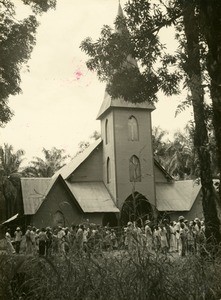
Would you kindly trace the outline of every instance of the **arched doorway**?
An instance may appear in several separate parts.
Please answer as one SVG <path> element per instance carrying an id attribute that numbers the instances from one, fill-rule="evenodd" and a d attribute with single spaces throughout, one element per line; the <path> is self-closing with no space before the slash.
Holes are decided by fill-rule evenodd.
<path id="1" fill-rule="evenodd" d="M 118 221 L 115 213 L 111 212 L 107 213 L 104 213 L 103 220 L 102 219 L 102 224 L 103 226 L 116 227 L 118 225 Z"/>
<path id="2" fill-rule="evenodd" d="M 121 220 L 121 225 L 126 226 L 127 222 L 132 221 L 132 222 L 136 221 L 138 226 L 143 226 L 146 219 L 152 220 L 153 218 L 153 210 L 147 198 L 141 194 L 137 192 L 135 192 L 129 196 L 125 201 L 122 207 L 121 211 L 120 222 Z"/>

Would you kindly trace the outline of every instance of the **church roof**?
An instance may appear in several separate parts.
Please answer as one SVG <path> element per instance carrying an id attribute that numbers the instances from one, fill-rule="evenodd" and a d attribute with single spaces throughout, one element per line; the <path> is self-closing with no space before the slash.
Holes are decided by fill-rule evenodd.
<path id="1" fill-rule="evenodd" d="M 66 179 L 82 164 L 90 155 L 101 143 L 102 142 L 101 138 L 99 138 L 92 144 L 81 153 L 79 154 L 71 160 L 72 161 L 60 169 L 54 174 L 52 178 L 56 178 L 59 174 L 65 179 Z"/>
<path id="2" fill-rule="evenodd" d="M 22 193 L 24 210 L 24 214 L 27 215 L 31 215 L 35 214 L 42 203 L 45 197 L 53 184 L 54 181 L 50 178 L 21 178 Z"/>
<path id="3" fill-rule="evenodd" d="M 119 108 L 129 108 L 154 110 L 155 108 L 155 106 L 148 101 L 146 101 L 138 103 L 134 103 L 127 101 L 125 101 L 122 97 L 113 99 L 108 93 L 109 92 L 105 91 L 104 99 L 99 111 L 98 116 L 97 114 L 97 119 L 101 119 L 102 115 L 109 109 L 114 107 Z"/>
<path id="4" fill-rule="evenodd" d="M 71 183 L 66 181 L 66 183 L 69 188 L 74 196 L 77 200 L 82 209 L 85 213 L 104 212 L 119 212 L 119 210 L 114 203 L 112 199 L 103 182 L 79 182 Z"/>
<path id="5" fill-rule="evenodd" d="M 189 211 L 192 207 L 192 206 L 198 195 L 201 188 L 201 185 L 197 183 L 193 180 L 184 180 L 182 181 L 175 181 L 171 183 L 156 183 L 156 193 L 157 209 L 160 211 Z"/>

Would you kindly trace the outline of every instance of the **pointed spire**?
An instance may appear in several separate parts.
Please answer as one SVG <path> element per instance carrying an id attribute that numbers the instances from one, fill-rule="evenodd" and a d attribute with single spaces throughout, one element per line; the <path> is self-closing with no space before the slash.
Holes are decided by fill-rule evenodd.
<path id="1" fill-rule="evenodd" d="M 117 16 L 122 17 L 124 17 L 123 10 L 121 6 L 120 0 L 119 2 L 118 11 Z"/>
<path id="2" fill-rule="evenodd" d="M 119 18 L 123 18 L 124 16 L 123 10 L 121 6 L 120 1 L 119 2 L 117 17 L 116 16 L 117 20 Z M 118 33 L 122 33 L 122 30 L 126 28 L 125 26 L 121 25 L 119 25 L 115 24 L 115 31 Z"/>
<path id="3" fill-rule="evenodd" d="M 100 119 L 101 120 L 106 112 L 114 107 L 123 108 L 131 108 L 136 109 L 136 108 L 140 109 L 141 108 L 143 109 L 154 110 L 155 108 L 151 103 L 147 101 L 140 103 L 135 104 L 133 103 L 127 102 L 122 98 L 113 99 L 108 93 L 106 89 L 104 99 L 99 111 L 97 118 L 98 120 Z M 138 68 L 138 67 L 136 60 L 131 56 L 133 55 L 129 54 L 125 62 L 125 66 Z M 120 34 L 123 34 L 123 30 L 127 29 L 126 24 L 123 28 L 123 24 L 118 26 L 115 24 L 115 31 Z M 124 17 L 123 10 L 119 1 L 118 11 L 117 18 L 120 17 L 120 18 Z"/>

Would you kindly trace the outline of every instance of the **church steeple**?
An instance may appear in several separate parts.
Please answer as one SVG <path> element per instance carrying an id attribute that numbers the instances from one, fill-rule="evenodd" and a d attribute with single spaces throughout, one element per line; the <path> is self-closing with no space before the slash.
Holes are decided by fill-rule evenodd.
<path id="1" fill-rule="evenodd" d="M 135 108 L 139 108 L 151 110 L 151 111 L 155 109 L 154 105 L 149 102 L 150 101 L 145 101 L 140 103 L 136 103 L 136 104 L 126 101 L 121 97 L 122 98 L 113 99 L 108 93 L 106 89 L 105 92 L 104 99 L 97 116 L 97 119 L 100 120 L 107 111 L 112 107 Z M 138 66 L 137 61 L 133 58 L 131 54 L 129 54 L 126 59 L 125 64 L 127 68 L 133 67 L 138 68 Z M 124 25 L 119 26 L 115 25 L 115 29 L 116 33 L 123 34 L 123 30 L 124 32 L 126 28 L 121 27 Z M 119 3 L 117 17 L 124 17 L 124 13 L 119 0 Z"/>
<path id="2" fill-rule="evenodd" d="M 119 0 L 118 12 L 117 16 L 123 17 L 124 15 L 123 14 L 123 10 L 121 6 L 120 2 Z"/>
<path id="3" fill-rule="evenodd" d="M 124 202 L 131 193 L 132 185 L 136 183 L 136 191 L 145 196 L 151 204 L 155 205 L 155 192 L 154 183 L 153 158 L 151 124 L 151 111 L 155 109 L 154 105 L 147 101 L 136 103 L 125 101 L 123 97 L 115 98 L 111 97 L 106 90 L 103 102 L 100 109 L 97 117 L 101 122 L 101 135 L 103 142 L 102 146 L 103 166 L 103 181 L 114 200 L 118 208 L 121 209 Z M 136 60 L 129 54 L 122 67 L 129 68 L 138 68 Z M 116 30 L 116 34 L 122 35 L 127 33 L 122 22 L 118 22 L 119 26 Z M 123 17 L 123 10 L 119 3 L 118 12 L 118 16 Z"/>

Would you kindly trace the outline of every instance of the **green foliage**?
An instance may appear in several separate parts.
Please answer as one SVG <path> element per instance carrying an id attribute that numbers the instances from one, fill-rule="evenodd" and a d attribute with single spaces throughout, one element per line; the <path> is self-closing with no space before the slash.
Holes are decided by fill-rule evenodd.
<path id="1" fill-rule="evenodd" d="M 22 20 L 18 20 L 16 17 L 16 7 L 12 0 L 2 0 L 0 3 L 0 51 L 1 55 L 0 62 L 0 126 L 2 126 L 10 120 L 13 114 L 8 105 L 8 97 L 11 95 L 15 95 L 21 92 L 20 83 L 21 80 L 20 75 L 21 66 L 26 63 L 29 59 L 35 43 L 36 34 L 36 30 L 39 23 L 37 22 L 36 15 L 30 15 Z M 56 0 L 23 0 L 24 4 L 30 5 L 32 7 L 35 14 L 44 12 L 51 8 L 55 7 Z"/>

